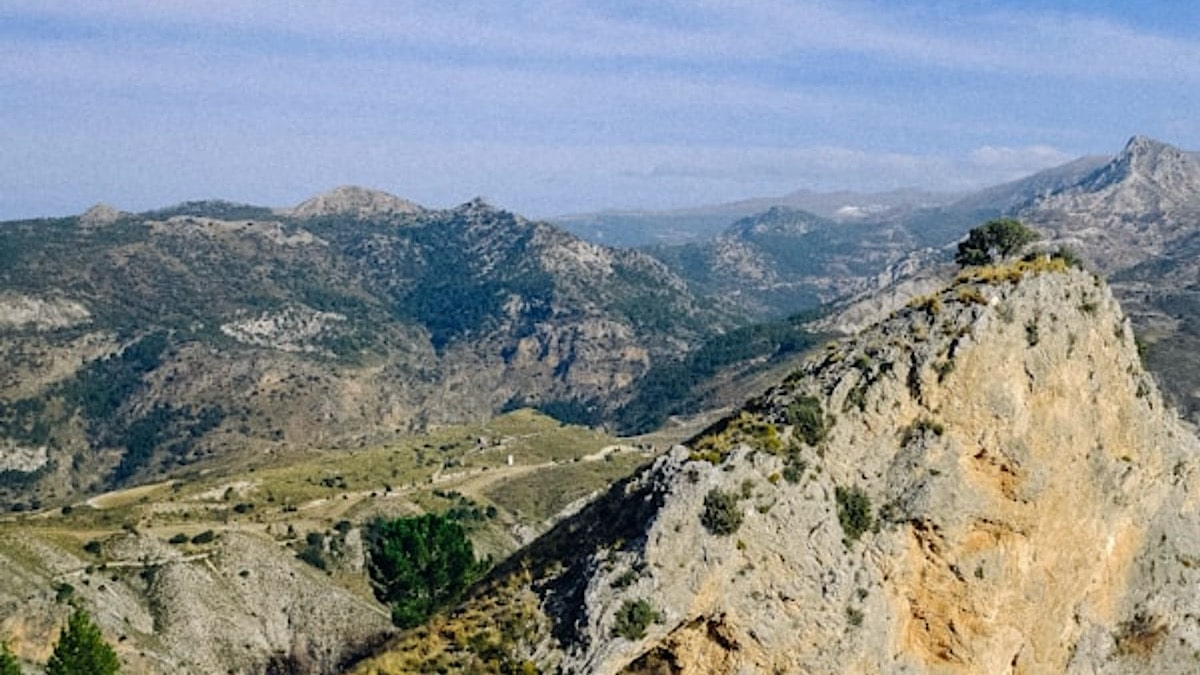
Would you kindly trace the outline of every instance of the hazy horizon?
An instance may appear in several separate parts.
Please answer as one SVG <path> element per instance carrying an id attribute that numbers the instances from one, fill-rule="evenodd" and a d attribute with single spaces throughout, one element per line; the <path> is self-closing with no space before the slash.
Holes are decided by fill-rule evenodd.
<path id="1" fill-rule="evenodd" d="M 1169 3 L 1047 2 L 884 3 L 871 1 L 658 3 L 510 2 L 452 7 L 362 0 L 284 5 L 228 0 L 187 3 L 0 0 L 0 127 L 6 159 L 0 172 L 0 219 L 72 214 L 100 200 L 134 212 L 207 197 L 282 207 L 344 183 L 376 188 L 436 208 L 483 196 L 497 205 L 537 218 L 607 209 L 658 210 L 781 195 L 797 190 L 877 192 L 900 188 L 959 192 L 1011 180 L 1088 154 L 1113 154 L 1135 133 L 1190 149 L 1199 147 L 1200 8 Z"/>

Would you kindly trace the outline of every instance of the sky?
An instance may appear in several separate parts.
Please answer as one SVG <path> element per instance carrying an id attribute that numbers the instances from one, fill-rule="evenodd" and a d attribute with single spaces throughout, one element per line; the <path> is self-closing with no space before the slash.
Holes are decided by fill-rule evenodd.
<path id="1" fill-rule="evenodd" d="M 1200 150 L 1200 3 L 1178 1 L 888 0 L 492 1 L 269 0 L 0 0 L 0 219 L 68 215 L 101 201 L 132 212 L 208 198 L 284 207 L 341 184 L 378 188 L 437 209 L 479 197 L 532 218 L 616 208 L 664 209 L 789 193 L 797 189 L 878 191 L 906 187 L 958 192 L 1003 182 L 1089 154 L 1114 154 L 1134 133 Z"/>

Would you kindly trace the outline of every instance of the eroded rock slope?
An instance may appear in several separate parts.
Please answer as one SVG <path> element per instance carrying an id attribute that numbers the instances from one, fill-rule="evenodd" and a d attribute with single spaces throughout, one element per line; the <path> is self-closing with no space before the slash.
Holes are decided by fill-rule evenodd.
<path id="1" fill-rule="evenodd" d="M 795 672 L 918 673 L 1193 673 L 1200 665 L 1200 543 L 1194 535 L 1200 522 L 1200 444 L 1163 400 L 1141 363 L 1129 323 L 1104 282 L 1056 259 L 969 271 L 951 287 L 924 297 L 853 339 L 834 344 L 783 383 L 558 527 L 508 564 L 511 575 L 475 603 L 507 593 L 514 605 L 537 607 L 546 629 L 504 641 L 510 658 L 561 673 L 768 673 Z M 398 642 L 389 658 L 363 664 L 362 672 L 399 672 L 422 664 Z"/>

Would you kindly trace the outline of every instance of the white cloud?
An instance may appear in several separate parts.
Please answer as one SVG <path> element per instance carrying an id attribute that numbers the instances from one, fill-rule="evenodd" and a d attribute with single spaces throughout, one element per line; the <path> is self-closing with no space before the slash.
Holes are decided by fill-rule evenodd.
<path id="1" fill-rule="evenodd" d="M 317 0 L 288 6 L 244 0 L 201 0 L 166 3 L 155 0 L 82 1 L 2 0 L 0 8 L 28 15 L 86 22 L 106 21 L 132 29 L 172 26 L 198 31 L 254 33 L 330 42 L 334 49 L 405 47 L 476 53 L 481 56 L 540 61 L 539 67 L 560 67 L 565 59 L 644 59 L 664 63 L 748 63 L 785 60 L 809 51 L 874 55 L 915 66 L 1060 77 L 1160 80 L 1200 79 L 1200 42 L 1148 33 L 1097 15 L 1045 10 L 975 12 L 884 3 L 753 0 L 659 3 L 650 11 L 669 15 L 660 18 L 604 12 L 601 4 L 577 1 L 536 0 L 522 3 L 447 4 L 369 0 Z"/>

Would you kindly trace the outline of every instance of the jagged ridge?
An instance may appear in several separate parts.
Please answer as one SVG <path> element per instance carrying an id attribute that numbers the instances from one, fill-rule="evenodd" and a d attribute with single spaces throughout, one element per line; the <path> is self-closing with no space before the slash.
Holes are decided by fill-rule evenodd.
<path id="1" fill-rule="evenodd" d="M 687 448 L 679 448 L 527 549 L 509 568 L 531 571 L 527 584 L 552 628 L 510 649 L 557 672 L 632 673 L 843 672 L 1192 672 L 1200 642 L 1193 616 L 1200 606 L 1192 589 L 1200 579 L 1200 545 L 1195 540 L 1200 447 L 1164 403 L 1141 366 L 1128 321 L 1101 280 L 1053 261 L 980 270 L 946 290 L 922 299 L 854 339 L 840 343 Z M 715 536 L 701 522 L 713 490 L 735 495 L 743 522 L 733 535 Z M 618 616 L 635 601 L 646 601 L 661 618 L 636 639 L 618 636 Z M 838 520 L 848 498 L 838 493 L 865 495 L 872 506 L 865 532 L 848 532 Z M 824 413 L 814 418 L 797 411 L 816 403 Z M 811 434 L 814 419 L 825 419 L 827 433 Z"/>

